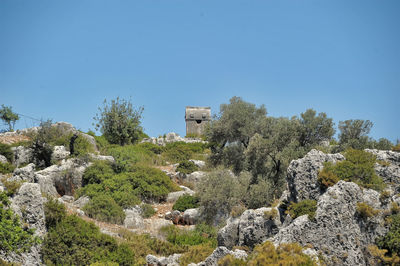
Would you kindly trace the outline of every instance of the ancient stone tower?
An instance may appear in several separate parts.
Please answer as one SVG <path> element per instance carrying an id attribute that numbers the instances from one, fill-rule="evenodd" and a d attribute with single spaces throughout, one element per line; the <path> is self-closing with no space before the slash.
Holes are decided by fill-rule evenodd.
<path id="1" fill-rule="evenodd" d="M 187 106 L 186 109 L 185 113 L 186 129 L 186 134 L 187 136 L 194 135 L 199 135 L 197 136 L 203 135 L 205 128 L 205 127 L 211 120 L 211 108 L 209 107 L 197 107 Z"/>

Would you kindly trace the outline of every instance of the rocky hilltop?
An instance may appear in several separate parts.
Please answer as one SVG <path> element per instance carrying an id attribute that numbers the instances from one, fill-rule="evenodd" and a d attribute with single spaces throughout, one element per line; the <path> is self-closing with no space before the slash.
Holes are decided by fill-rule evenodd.
<path id="1" fill-rule="evenodd" d="M 379 192 L 348 180 L 340 180 L 328 187 L 320 186 L 319 173 L 327 163 L 334 165 L 347 159 L 341 153 L 329 154 L 313 149 L 302 158 L 292 161 L 287 170 L 287 189 L 273 206 L 245 210 L 242 214 L 228 219 L 225 226 L 220 229 L 217 236 L 218 246 L 207 259 L 194 265 L 217 265 L 218 260 L 228 255 L 239 260 L 245 260 L 249 253 L 259 244 L 269 241 L 278 246 L 287 243 L 298 243 L 304 248 L 302 252 L 308 255 L 317 263 L 332 265 L 368 265 L 376 261 L 369 250 L 370 246 L 375 245 L 378 238 L 385 236 L 390 228 L 387 219 L 400 204 L 400 153 L 396 152 L 371 149 L 364 150 L 376 156 L 375 171 L 382 179 L 385 184 L 385 189 Z M 81 136 L 93 147 L 85 158 L 71 156 L 69 147 L 58 145 L 54 146 L 52 152 L 52 165 L 39 168 L 35 163 L 34 153 L 31 148 L 22 145 L 13 148 L 12 163 L 17 168 L 10 174 L 1 176 L 0 191 L 9 191 L 4 182 L 19 182 L 20 186 L 10 198 L 12 210 L 29 229 L 35 229 L 35 235 L 42 239 L 48 232 L 46 228 L 44 206 L 48 198 L 56 198 L 72 212 L 82 217 L 86 217 L 82 209 L 91 199 L 87 196 L 74 199 L 75 192 L 84 185 L 82 178 L 86 170 L 96 161 L 115 163 L 116 158 L 106 155 L 100 155 L 95 139 L 90 135 L 77 131 L 72 125 L 61 122 L 53 125 L 63 131 Z M 201 208 L 190 208 L 183 211 L 171 210 L 171 206 L 182 196 L 195 194 L 197 184 L 208 173 L 198 170 L 188 174 L 177 171 L 178 163 L 160 168 L 175 182 L 182 180 L 195 184 L 193 190 L 181 185 L 180 191 L 170 192 L 159 205 L 152 204 L 164 212 L 157 210 L 152 219 L 145 219 L 141 216 L 142 208 L 138 205 L 125 209 L 125 220 L 118 227 L 137 232 L 145 228 L 159 228 L 166 225 L 179 224 L 189 226 L 198 223 L 201 217 Z M 20 253 L 8 253 L 0 252 L 0 258 L 6 261 L 18 262 L 24 265 L 42 265 L 41 243 L 32 246 L 29 251 Z M 147 265 L 179 265 L 182 255 L 178 253 L 169 256 L 160 257 L 149 253 L 146 258 Z M 289 203 L 315 202 L 315 209 L 312 214 L 307 214 L 296 217 L 290 211 Z M 159 145 L 184 140 L 175 134 L 169 134 L 164 138 L 150 138 L 143 141 Z M 19 135 L 28 136 L 30 132 L 37 132 L 37 128 L 18 132 L 2 134 L 3 141 L 7 136 L 20 140 Z M 197 160 L 190 160 L 198 169 L 205 167 L 205 162 Z M 122 237 L 117 233 L 113 233 L 104 224 L 101 231 L 117 237 Z M 1 156 L 2 164 L 9 160 Z M 189 143 L 200 142 L 188 140 Z M 247 247 L 240 250 L 236 247 Z"/>

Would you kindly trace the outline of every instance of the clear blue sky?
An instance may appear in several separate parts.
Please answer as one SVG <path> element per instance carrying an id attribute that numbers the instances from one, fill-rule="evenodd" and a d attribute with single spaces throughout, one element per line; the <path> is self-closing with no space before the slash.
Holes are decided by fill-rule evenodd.
<path id="1" fill-rule="evenodd" d="M 327 113 L 336 122 L 348 119 L 369 119 L 375 123 L 370 135 L 375 138 L 386 137 L 393 141 L 400 137 L 400 0 L 307 1 L 262 0 L 180 0 L 104 1 L 96 0 L 62 1 L 0 0 L 0 104 L 11 105 L 15 112 L 38 118 L 69 122 L 85 132 L 92 127 L 93 117 L 105 98 L 131 98 L 134 104 L 145 108 L 143 122 L 146 133 L 155 136 L 172 131 L 185 135 L 184 110 L 186 105 L 211 106 L 213 114 L 218 112 L 220 103 L 227 103 L 232 96 L 240 96 L 248 102 L 266 105 L 269 115 L 291 117 L 311 108 Z M 29 127 L 33 124 L 31 119 L 22 118 L 17 128 Z"/>

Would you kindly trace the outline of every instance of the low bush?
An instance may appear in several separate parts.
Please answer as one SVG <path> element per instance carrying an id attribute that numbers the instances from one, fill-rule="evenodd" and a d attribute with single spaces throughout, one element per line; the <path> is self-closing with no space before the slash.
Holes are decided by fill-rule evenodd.
<path id="1" fill-rule="evenodd" d="M 230 215 L 231 217 L 236 218 L 242 215 L 243 213 L 246 209 L 246 207 L 242 204 L 240 202 L 240 204 L 233 206 L 231 210 Z"/>
<path id="2" fill-rule="evenodd" d="M 277 247 L 275 247 L 273 243 L 269 241 L 267 241 L 262 244 L 256 246 L 253 253 L 248 260 L 247 265 L 253 266 L 258 265 L 305 265 L 313 266 L 311 265 L 317 265 L 310 257 L 302 252 L 302 247 L 296 243 L 292 243 L 282 244 Z"/>
<path id="3" fill-rule="evenodd" d="M 158 201 L 165 200 L 169 192 L 180 190 L 178 186 L 172 182 L 168 176 L 160 170 L 145 166 L 136 166 L 131 168 L 131 172 L 125 172 L 113 175 L 112 177 L 104 180 L 99 184 L 89 184 L 82 188 L 77 192 L 77 196 L 87 195 L 90 197 L 94 197 L 98 195 L 107 195 L 113 198 L 117 204 L 123 208 L 130 207 L 139 204 L 141 200 L 146 201 Z"/>
<path id="4" fill-rule="evenodd" d="M 188 248 L 176 245 L 169 242 L 160 240 L 147 234 L 137 234 L 127 230 L 123 229 L 117 233 L 123 238 L 125 243 L 130 247 L 134 254 L 135 258 L 136 265 L 146 265 L 146 261 L 145 257 L 149 254 L 153 254 L 161 256 L 167 256 L 171 255 L 175 253 L 182 253 L 186 252 Z"/>
<path id="5" fill-rule="evenodd" d="M 15 166 L 8 162 L 4 163 L 1 163 L 0 161 L 0 174 L 6 174 L 11 173 L 15 170 Z"/>
<path id="6" fill-rule="evenodd" d="M 326 188 L 336 183 L 337 181 L 342 180 L 350 182 L 354 182 L 363 187 L 370 188 L 380 191 L 384 190 L 385 185 L 380 177 L 375 174 L 374 165 L 376 161 L 376 156 L 370 153 L 360 150 L 349 149 L 345 153 L 346 160 L 337 162 L 334 166 L 332 163 L 325 163 L 323 170 L 319 174 L 319 181 L 322 187 Z"/>
<path id="7" fill-rule="evenodd" d="M 0 155 L 2 155 L 6 157 L 9 162 L 12 162 L 13 158 L 13 152 L 10 145 L 4 144 L 0 142 Z"/>
<path id="8" fill-rule="evenodd" d="M 315 217 L 315 213 L 317 209 L 317 202 L 314 200 L 306 199 L 308 200 L 304 200 L 297 203 L 292 202 L 289 206 L 286 212 L 294 219 L 300 216 L 307 214 L 310 220 L 313 220 Z"/>
<path id="9" fill-rule="evenodd" d="M 359 202 L 361 203 L 357 203 L 356 208 L 357 213 L 361 218 L 366 219 L 377 215 L 378 213 L 379 215 L 379 210 L 376 210 L 372 207 L 366 203 L 364 202 Z"/>
<path id="10" fill-rule="evenodd" d="M 170 143 L 166 144 L 165 149 L 162 153 L 163 158 L 167 161 L 171 163 L 176 163 L 192 159 L 193 155 L 197 154 L 202 153 L 204 152 L 206 148 L 206 144 L 200 143 L 194 143 L 176 142 L 172 142 L 174 143 Z"/>
<path id="11" fill-rule="evenodd" d="M 44 240 L 42 247 L 42 254 L 43 260 L 46 265 L 89 265 L 92 263 L 101 262 L 105 263 L 114 262 L 120 265 L 133 265 L 135 262 L 133 253 L 127 245 L 123 244 L 118 245 L 115 239 L 110 236 L 101 233 L 99 229 L 93 223 L 89 223 L 76 216 L 67 216 L 53 228 L 49 231 Z"/>
<path id="12" fill-rule="evenodd" d="M 205 209 L 202 213 L 204 219 L 209 222 L 214 221 L 218 211 L 220 215 L 229 215 L 233 207 L 238 205 L 245 201 L 248 197 L 247 189 L 250 181 L 250 175 L 247 173 L 243 173 L 237 178 L 233 178 L 230 172 L 225 170 L 217 170 L 207 174 L 200 182 L 197 187 L 197 194 L 199 198 L 199 205 Z"/>
<path id="13" fill-rule="evenodd" d="M 82 156 L 89 153 L 93 153 L 94 152 L 94 148 L 93 146 L 87 139 L 80 135 L 76 135 L 70 134 L 72 135 L 67 136 L 68 142 L 66 147 L 68 147 L 68 146 L 73 149 L 73 152 L 69 151 L 71 152 L 71 155 L 78 156 Z M 72 142 L 73 138 L 75 140 Z M 76 136 L 77 136 L 76 138 L 74 137 Z"/>
<path id="14" fill-rule="evenodd" d="M 53 228 L 66 217 L 66 209 L 64 205 L 59 203 L 58 201 L 50 198 L 48 198 L 47 202 L 46 202 L 44 207 L 46 228 L 48 229 Z"/>
<path id="15" fill-rule="evenodd" d="M 191 161 L 185 160 L 187 161 L 184 161 L 180 162 L 176 170 L 176 171 L 181 173 L 188 174 L 192 173 L 198 170 L 198 167 Z"/>
<path id="16" fill-rule="evenodd" d="M 199 203 L 199 199 L 197 197 L 186 194 L 178 198 L 178 199 L 175 203 L 172 208 L 173 210 L 177 210 L 183 212 L 187 209 L 196 208 L 199 206 L 198 201 Z"/>
<path id="17" fill-rule="evenodd" d="M 40 239 L 34 235 L 34 229 L 29 229 L 21 225 L 20 218 L 16 215 L 14 213 L 10 207 L 10 202 L 6 193 L 0 191 L 0 243 L 1 251 L 6 254 L 13 252 L 20 253 L 29 250 L 31 246 L 40 243 Z"/>
<path id="18" fill-rule="evenodd" d="M 142 217 L 145 218 L 149 218 L 153 216 L 156 212 L 152 206 L 149 204 L 143 203 L 140 205 Z"/>
<path id="19" fill-rule="evenodd" d="M 9 181 L 6 179 L 2 179 L 2 182 L 5 188 L 6 188 L 6 192 L 7 196 L 13 196 L 18 191 L 21 186 L 23 182 L 24 181 Z"/>
<path id="20" fill-rule="evenodd" d="M 215 228 L 211 226 L 200 223 L 202 224 L 197 224 L 194 230 L 183 230 L 176 227 L 172 225 L 161 228 L 161 232 L 166 236 L 167 241 L 173 244 L 180 246 L 193 246 L 202 244 L 206 243 L 210 243 L 211 246 L 215 248 L 217 245 L 217 240 L 216 238 L 217 232 Z"/>
<path id="21" fill-rule="evenodd" d="M 388 256 L 392 256 L 395 254 L 400 254 L 400 214 L 394 214 L 396 215 L 391 215 L 389 220 L 390 222 L 390 226 L 389 230 L 386 234 L 386 235 L 380 238 L 376 241 L 378 247 L 382 249 L 386 249 L 388 252 Z"/>
<path id="22" fill-rule="evenodd" d="M 396 144 L 392 149 L 392 151 L 399 152 L 400 152 L 400 141 L 398 144 L 397 142 L 397 146 Z"/>
<path id="23" fill-rule="evenodd" d="M 375 245 L 369 245 L 367 249 L 369 254 L 372 256 L 373 260 L 369 261 L 369 265 L 400 265 L 400 258 L 397 254 L 393 254 L 389 256 L 387 256 L 387 254 L 388 250 L 384 249 L 380 249 Z"/>
<path id="24" fill-rule="evenodd" d="M 269 211 L 265 211 L 264 214 L 264 218 L 267 219 L 273 220 L 274 219 L 278 216 L 278 212 L 277 209 L 273 208 Z"/>
<path id="25" fill-rule="evenodd" d="M 82 177 L 82 185 L 85 186 L 89 184 L 99 184 L 105 180 L 111 178 L 115 174 L 112 168 L 112 166 L 108 161 L 98 160 L 92 164 L 92 165 L 86 169 Z"/>
<path id="26" fill-rule="evenodd" d="M 84 206 L 83 209 L 88 216 L 97 220 L 119 224 L 122 224 L 125 218 L 125 214 L 122 208 L 115 202 L 113 198 L 107 195 L 98 195 L 92 198 L 89 203 Z"/>
<path id="27" fill-rule="evenodd" d="M 236 258 L 232 255 L 227 255 L 218 261 L 218 266 L 246 266 L 247 264 L 247 262 L 241 259 L 238 259 Z"/>
<path id="28" fill-rule="evenodd" d="M 209 243 L 205 243 L 189 247 L 187 252 L 184 253 L 181 257 L 179 261 L 180 265 L 184 265 L 185 266 L 191 263 L 198 263 L 204 260 L 210 255 L 211 255 L 215 248 Z"/>

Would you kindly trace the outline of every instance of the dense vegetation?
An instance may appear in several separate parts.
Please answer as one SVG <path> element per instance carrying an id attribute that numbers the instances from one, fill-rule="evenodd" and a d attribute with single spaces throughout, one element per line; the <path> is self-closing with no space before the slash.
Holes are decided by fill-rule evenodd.
<path id="1" fill-rule="evenodd" d="M 187 209 L 196 208 L 200 205 L 198 204 L 199 200 L 198 197 L 189 195 L 186 194 L 178 198 L 178 199 L 174 204 L 172 208 L 173 210 L 177 210 L 183 212 Z"/>
<path id="2" fill-rule="evenodd" d="M 29 250 L 32 245 L 40 243 L 40 239 L 34 235 L 34 230 L 27 228 L 21 224 L 20 219 L 10 208 L 10 202 L 6 193 L 0 191 L 0 242 L 1 250 L 6 253 L 15 252 L 20 253 Z"/>
<path id="3" fill-rule="evenodd" d="M 46 226 L 50 229 L 44 240 L 42 250 L 43 261 L 48 265 L 89 265 L 96 262 L 115 262 L 121 265 L 134 265 L 134 255 L 130 248 L 124 244 L 118 244 L 116 240 L 108 235 L 102 234 L 98 228 L 93 223 L 89 223 L 74 215 L 66 215 L 65 210 L 62 206 L 53 201 L 49 201 L 46 205 Z"/>
<path id="4" fill-rule="evenodd" d="M 385 188 L 382 178 L 376 175 L 374 168 L 374 165 L 376 161 L 376 156 L 370 153 L 363 151 L 359 150 L 349 149 L 344 153 L 346 160 L 337 162 L 335 165 L 329 162 L 325 163 L 323 170 L 319 174 L 318 179 L 320 184 L 324 189 L 335 184 L 340 180 L 342 180 L 354 182 L 361 186 L 374 189 L 380 191 Z"/>

